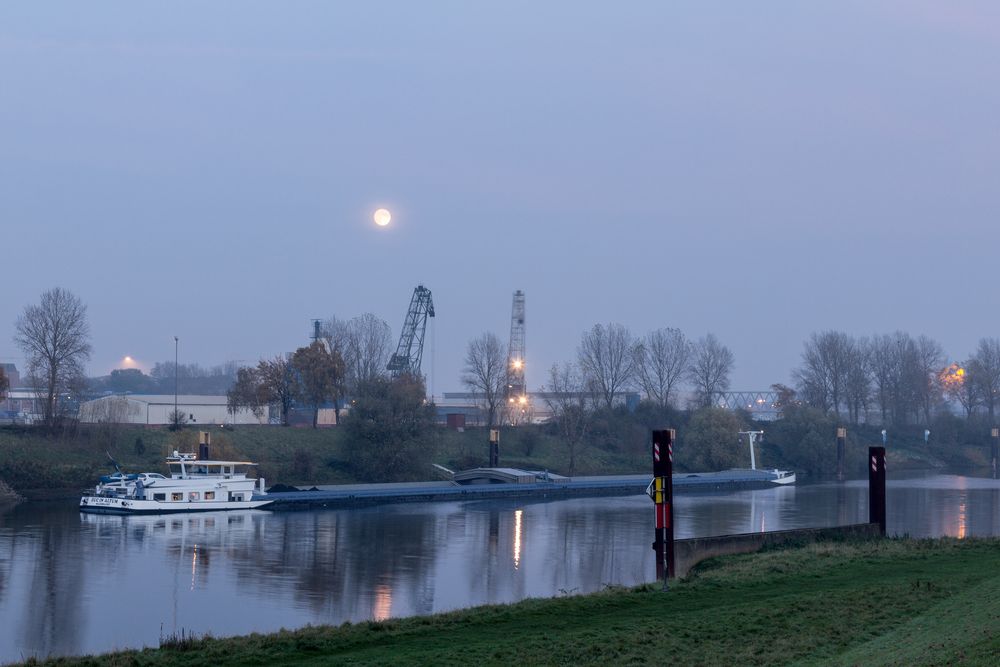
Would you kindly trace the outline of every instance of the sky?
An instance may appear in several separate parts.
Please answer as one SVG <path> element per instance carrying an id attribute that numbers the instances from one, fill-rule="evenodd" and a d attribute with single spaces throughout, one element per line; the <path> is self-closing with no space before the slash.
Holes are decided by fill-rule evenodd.
<path id="1" fill-rule="evenodd" d="M 599 322 L 624 324 L 638 335 L 669 325 L 696 339 L 711 331 L 736 354 L 731 388 L 751 391 L 788 380 L 810 332 L 834 329 L 862 335 L 903 330 L 936 338 L 954 359 L 970 354 L 981 337 L 1000 335 L 995 293 L 1000 242 L 1000 4 L 993 2 L 569 2 L 381 2 L 42 2 L 13 0 L 0 4 L 0 234 L 5 281 L 0 293 L 0 361 L 23 362 L 12 339 L 17 315 L 52 286 L 67 288 L 87 303 L 94 344 L 89 373 L 106 374 L 128 354 L 146 366 L 173 358 L 176 334 L 182 363 L 252 362 L 308 343 L 312 319 L 375 313 L 398 334 L 414 286 L 427 285 L 437 306 L 423 357 L 431 392 L 458 391 L 467 342 L 488 330 L 507 340 L 513 291 L 525 290 L 528 388 L 540 388 L 552 363 L 574 359 L 582 332 Z M 383 229 L 371 221 L 378 207 L 391 209 L 393 222 Z"/>

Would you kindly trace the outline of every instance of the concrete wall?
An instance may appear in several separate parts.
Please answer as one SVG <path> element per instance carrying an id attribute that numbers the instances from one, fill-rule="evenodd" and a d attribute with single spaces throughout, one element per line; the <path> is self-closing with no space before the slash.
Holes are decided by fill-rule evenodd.
<path id="1" fill-rule="evenodd" d="M 734 554 L 753 553 L 766 546 L 773 546 L 814 543 L 818 541 L 873 538 L 881 536 L 879 525 L 867 523 L 825 528 L 812 528 L 756 533 L 738 534 L 713 537 L 675 540 L 675 568 L 677 577 L 684 577 L 697 563 L 713 557 Z"/>

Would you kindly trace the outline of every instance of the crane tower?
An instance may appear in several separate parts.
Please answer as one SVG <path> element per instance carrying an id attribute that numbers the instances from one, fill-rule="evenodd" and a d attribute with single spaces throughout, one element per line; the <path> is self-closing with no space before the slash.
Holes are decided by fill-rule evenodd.
<path id="1" fill-rule="evenodd" d="M 402 328 L 397 350 L 392 356 L 387 366 L 394 379 L 405 374 L 420 376 L 421 360 L 427 321 L 427 317 L 434 317 L 435 313 L 432 298 L 431 291 L 419 284 L 414 290 L 406 317 Z"/>
<path id="2" fill-rule="evenodd" d="M 510 336 L 507 365 L 507 405 L 510 415 L 509 422 L 514 423 L 521 421 L 519 417 L 526 414 L 527 407 L 527 396 L 525 378 L 525 297 L 523 290 L 516 290 L 513 296 Z"/>

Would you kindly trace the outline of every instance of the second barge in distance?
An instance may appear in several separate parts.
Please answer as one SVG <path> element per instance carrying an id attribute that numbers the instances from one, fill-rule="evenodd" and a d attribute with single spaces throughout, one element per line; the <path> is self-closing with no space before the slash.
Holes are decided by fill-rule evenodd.
<path id="1" fill-rule="evenodd" d="M 512 468 L 478 468 L 455 473 L 444 471 L 452 476 L 451 481 L 338 485 L 326 485 L 303 490 L 292 487 L 272 488 L 266 497 L 273 501 L 268 510 L 285 510 L 356 507 L 395 503 L 499 499 L 507 498 L 540 499 L 587 496 L 624 496 L 644 493 L 651 480 L 650 475 L 579 476 L 570 478 L 543 471 L 529 471 Z M 734 469 L 719 472 L 676 474 L 672 477 L 675 492 L 699 491 L 706 492 L 766 488 L 795 484 L 795 473 L 780 470 Z"/>

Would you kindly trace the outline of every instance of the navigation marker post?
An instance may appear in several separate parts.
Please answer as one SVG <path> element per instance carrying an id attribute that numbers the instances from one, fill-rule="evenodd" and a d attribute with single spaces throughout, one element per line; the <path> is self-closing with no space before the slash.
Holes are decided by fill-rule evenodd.
<path id="1" fill-rule="evenodd" d="M 869 477 L 869 523 L 879 523 L 881 536 L 886 536 L 886 447 L 869 447 L 868 467 Z"/>
<path id="2" fill-rule="evenodd" d="M 837 427 L 837 448 L 836 452 L 837 456 L 837 477 L 838 481 L 844 481 L 844 468 L 846 448 L 846 434 L 847 432 L 845 427 Z"/>
<path id="3" fill-rule="evenodd" d="M 499 429 L 490 429 L 489 436 L 490 447 L 489 454 L 489 467 L 499 467 L 499 443 L 500 433 Z"/>
<path id="4" fill-rule="evenodd" d="M 1000 428 L 994 427 L 991 430 L 991 465 L 993 478 L 996 479 L 998 475 L 998 454 L 1000 454 Z"/>
<path id="5" fill-rule="evenodd" d="M 672 482 L 673 445 L 676 431 L 672 429 L 652 431 L 653 481 L 649 488 L 649 495 L 654 502 L 655 512 L 655 538 L 652 546 L 656 555 L 656 577 L 664 581 L 664 590 L 668 590 L 668 579 L 675 576 Z"/>

